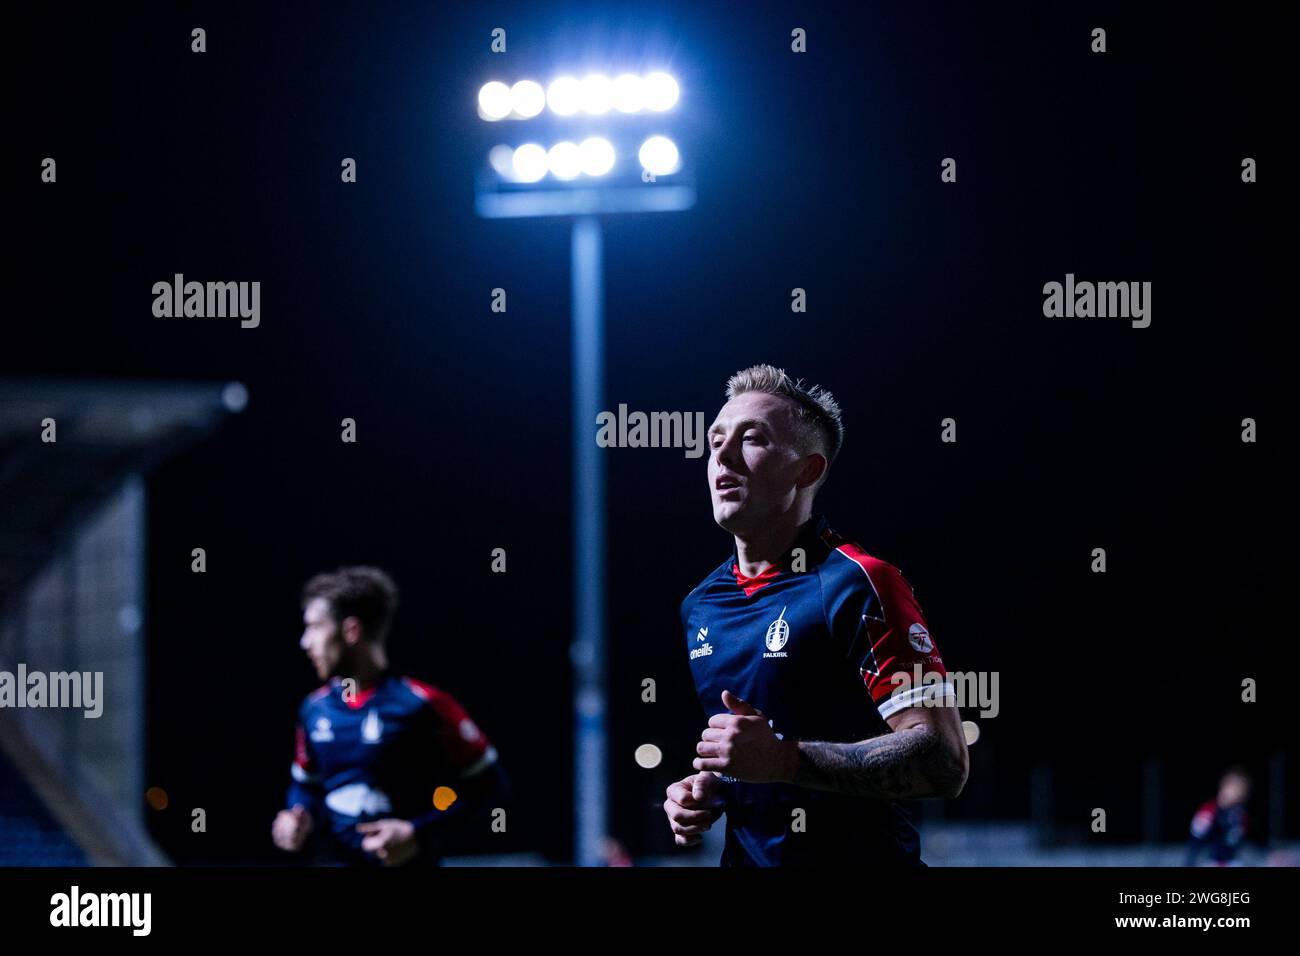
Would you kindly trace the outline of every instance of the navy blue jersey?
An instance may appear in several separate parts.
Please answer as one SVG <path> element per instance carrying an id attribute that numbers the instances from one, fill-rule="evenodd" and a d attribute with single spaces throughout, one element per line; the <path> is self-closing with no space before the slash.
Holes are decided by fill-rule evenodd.
<path id="1" fill-rule="evenodd" d="M 912 589 L 895 567 L 874 558 L 830 529 L 823 515 L 814 515 L 782 560 L 753 579 L 740 574 L 734 553 L 687 596 L 680 609 L 692 674 L 706 718 L 726 712 L 720 696 L 727 689 L 760 709 L 783 739 L 852 742 L 890 732 L 885 719 L 903 708 L 952 692 L 944 668 Z M 723 865 L 857 864 L 920 865 L 919 838 L 904 804 L 777 783 L 751 784 L 722 775 L 727 827 Z M 905 686 L 893 680 L 900 671 L 910 678 Z"/>
<path id="2" fill-rule="evenodd" d="M 330 862 L 378 864 L 374 857 L 361 851 L 363 835 L 356 831 L 356 824 L 386 818 L 412 820 L 422 847 L 421 862 L 430 864 L 437 855 L 432 835 L 444 818 L 464 808 L 455 804 L 441 809 L 434 804 L 435 790 L 443 785 L 458 793 L 496 763 L 496 750 L 455 699 L 434 687 L 412 679 L 385 674 L 374 686 L 345 697 L 342 679 L 335 678 L 308 696 L 299 709 L 296 753 L 286 805 L 303 804 L 312 814 L 317 832 L 324 836 L 323 856 Z"/>
<path id="3" fill-rule="evenodd" d="M 1247 833 L 1249 821 L 1245 806 L 1241 804 L 1222 807 L 1213 799 L 1201 804 L 1193 818 L 1186 865 L 1194 865 L 1203 847 L 1209 846 L 1211 863 L 1221 866 L 1232 865 L 1243 844 Z"/>

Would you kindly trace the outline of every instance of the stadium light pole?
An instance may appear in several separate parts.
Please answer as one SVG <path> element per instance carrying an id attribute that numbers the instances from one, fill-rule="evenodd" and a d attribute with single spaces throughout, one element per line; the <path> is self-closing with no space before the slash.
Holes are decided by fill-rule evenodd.
<path id="1" fill-rule="evenodd" d="M 596 421 L 604 403 L 603 215 L 677 211 L 693 207 L 696 192 L 675 143 L 667 135 L 680 98 L 677 81 L 659 70 L 644 76 L 626 72 L 612 79 L 602 72 L 558 76 L 544 89 L 537 81 L 489 82 L 479 90 L 478 114 L 499 137 L 476 181 L 475 210 L 483 219 L 565 217 L 572 220 L 571 244 L 573 544 L 574 550 L 574 630 L 570 653 L 574 684 L 574 862 L 581 866 L 600 866 L 608 833 L 608 762 L 605 600 L 606 536 L 605 463 L 595 440 Z M 539 137 L 553 144 L 544 149 Z"/>

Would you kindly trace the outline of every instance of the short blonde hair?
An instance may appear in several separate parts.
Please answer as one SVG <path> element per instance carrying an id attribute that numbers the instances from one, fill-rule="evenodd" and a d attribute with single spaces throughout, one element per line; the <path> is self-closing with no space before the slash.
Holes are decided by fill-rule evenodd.
<path id="1" fill-rule="evenodd" d="M 759 364 L 737 372 L 727 382 L 725 393 L 728 400 L 749 392 L 757 392 L 781 396 L 790 400 L 794 407 L 796 426 L 805 438 L 825 453 L 828 463 L 833 462 L 843 444 L 844 428 L 841 409 L 829 390 L 818 386 L 805 386 L 802 379 L 793 379 L 782 369 L 766 364 Z"/>

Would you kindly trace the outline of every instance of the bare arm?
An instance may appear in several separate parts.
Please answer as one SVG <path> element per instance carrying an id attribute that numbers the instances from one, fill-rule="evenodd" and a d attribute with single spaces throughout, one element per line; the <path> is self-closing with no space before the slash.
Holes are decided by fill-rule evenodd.
<path id="1" fill-rule="evenodd" d="M 892 732 L 853 743 L 798 742 L 798 759 L 790 782 L 804 787 L 883 799 L 900 799 L 930 797 L 955 797 L 962 791 L 968 774 L 969 758 L 957 708 L 953 706 L 923 707 L 908 707 L 887 719 Z"/>

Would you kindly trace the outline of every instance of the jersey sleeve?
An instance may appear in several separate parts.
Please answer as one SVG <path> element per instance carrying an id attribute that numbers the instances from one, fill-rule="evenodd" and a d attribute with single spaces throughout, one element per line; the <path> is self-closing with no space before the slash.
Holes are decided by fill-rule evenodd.
<path id="1" fill-rule="evenodd" d="M 910 585 L 897 568 L 847 544 L 839 549 L 858 567 L 828 599 L 827 615 L 833 638 L 857 669 L 882 718 L 887 718 L 910 706 L 951 704 L 956 696 L 922 610 Z"/>
<path id="2" fill-rule="evenodd" d="M 434 736 L 445 757 L 447 767 L 454 776 L 463 779 L 475 776 L 497 761 L 497 752 L 488 739 L 457 700 L 449 694 L 422 682 L 406 678 L 407 686 L 428 704 L 434 717 Z"/>
<path id="3" fill-rule="evenodd" d="M 1207 838 L 1214 823 L 1217 806 L 1215 800 L 1209 800 L 1202 804 L 1195 813 L 1191 822 L 1190 831 L 1191 836 L 1197 840 L 1203 840 Z"/>
<path id="4" fill-rule="evenodd" d="M 295 728 L 295 744 L 294 757 L 290 767 L 291 780 L 286 797 L 287 809 L 299 804 L 314 813 L 320 798 L 321 784 L 320 769 L 306 730 L 307 716 L 305 707 L 300 710 Z"/>

